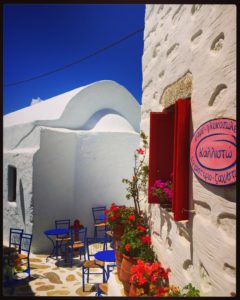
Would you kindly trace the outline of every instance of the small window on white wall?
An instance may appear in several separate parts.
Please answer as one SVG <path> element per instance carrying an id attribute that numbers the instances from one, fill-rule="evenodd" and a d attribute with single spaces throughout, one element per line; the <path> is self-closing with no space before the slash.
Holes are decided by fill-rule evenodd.
<path id="1" fill-rule="evenodd" d="M 17 171 L 16 167 L 8 165 L 8 201 L 11 202 L 16 202 L 16 193 L 17 175 Z"/>

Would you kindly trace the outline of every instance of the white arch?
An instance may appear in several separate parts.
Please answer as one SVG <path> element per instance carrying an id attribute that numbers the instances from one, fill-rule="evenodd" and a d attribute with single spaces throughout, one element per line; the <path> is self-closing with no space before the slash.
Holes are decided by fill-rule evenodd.
<path id="1" fill-rule="evenodd" d="M 9 114 L 4 117 L 4 127 L 11 127 L 17 125 L 22 125 L 27 123 L 31 123 L 35 125 L 40 125 L 52 127 L 62 127 L 62 128 L 86 130 L 85 125 L 98 111 L 106 111 L 110 110 L 127 120 L 133 129 L 138 133 L 140 129 L 140 106 L 132 95 L 121 85 L 111 80 L 103 80 L 68 92 L 46 100 L 34 105 Z"/>

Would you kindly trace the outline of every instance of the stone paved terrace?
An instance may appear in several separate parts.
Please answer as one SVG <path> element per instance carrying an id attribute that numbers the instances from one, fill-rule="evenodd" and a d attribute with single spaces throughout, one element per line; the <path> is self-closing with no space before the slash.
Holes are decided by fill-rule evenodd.
<path id="1" fill-rule="evenodd" d="M 96 292 L 96 288 L 94 283 L 102 281 L 102 275 L 90 275 L 90 282 L 86 286 L 86 290 L 89 292 L 83 292 L 82 287 L 82 273 L 83 255 L 81 261 L 79 256 L 74 258 L 73 268 L 69 268 L 69 264 L 64 262 L 65 261 L 60 259 L 58 263 L 55 259 L 50 258 L 46 261 L 47 255 L 30 254 L 31 274 L 31 280 L 27 283 L 23 281 L 17 285 L 14 292 L 13 296 L 95 296 Z M 11 288 L 4 288 L 3 293 L 4 296 L 7 296 L 11 294 Z"/>

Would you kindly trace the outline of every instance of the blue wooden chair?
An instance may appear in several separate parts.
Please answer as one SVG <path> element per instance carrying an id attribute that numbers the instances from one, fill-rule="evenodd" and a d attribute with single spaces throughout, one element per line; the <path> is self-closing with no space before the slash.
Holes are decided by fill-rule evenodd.
<path id="1" fill-rule="evenodd" d="M 92 207 L 92 211 L 94 223 L 94 238 L 96 239 L 101 236 L 102 237 L 104 236 L 107 229 L 108 229 L 108 225 L 107 227 L 106 222 L 99 218 L 102 214 L 103 216 L 106 209 L 106 206 L 100 206 L 98 207 Z M 103 233 L 100 235 L 98 234 Z"/>
<path id="2" fill-rule="evenodd" d="M 16 252 L 19 253 L 20 253 L 21 245 L 21 240 L 23 232 L 23 229 L 14 228 L 10 228 L 9 241 L 9 247 L 5 247 L 4 249 L 4 253 L 7 258 L 8 264 L 11 266 L 13 266 L 13 254 L 14 256 Z"/>
<path id="3" fill-rule="evenodd" d="M 86 259 L 86 255 L 87 233 L 87 227 L 85 227 L 83 228 L 75 230 L 74 228 L 70 230 L 70 239 L 65 245 L 65 263 L 69 258 L 70 263 L 71 268 L 73 264 L 73 258 L 75 254 L 75 251 L 78 251 L 80 258 L 81 261 L 81 256 L 84 255 L 84 259 Z"/>
<path id="4" fill-rule="evenodd" d="M 65 243 L 71 239 L 68 233 L 64 236 L 59 236 L 57 235 L 55 240 L 56 244 L 56 257 L 58 257 L 58 252 L 61 247 L 62 247 L 62 243 Z M 55 220 L 55 228 L 57 229 L 62 228 L 66 229 L 70 229 L 70 219 L 63 219 L 59 220 Z"/>
<path id="5" fill-rule="evenodd" d="M 23 229 L 14 228 L 10 228 L 9 244 L 9 248 L 13 247 L 19 252 L 20 252 L 21 246 L 21 240 L 23 232 Z"/>
<path id="6" fill-rule="evenodd" d="M 83 292 L 86 292 L 86 286 L 85 288 L 86 283 L 89 283 L 90 278 L 90 274 L 97 274 L 101 276 L 102 277 L 102 281 L 100 282 L 105 282 L 105 278 L 104 269 L 105 263 L 101 261 L 95 260 L 94 255 L 96 252 L 105 250 L 106 248 L 106 241 L 105 237 L 101 238 L 96 238 L 88 237 L 87 240 L 87 255 L 88 259 L 83 263 L 82 268 L 82 280 Z M 85 280 L 86 276 L 88 278 Z"/>
<path id="7" fill-rule="evenodd" d="M 30 255 L 32 240 L 32 234 L 23 233 L 21 239 L 21 244 L 20 253 L 18 253 L 17 259 L 19 259 L 21 264 L 21 268 L 22 270 L 16 273 L 23 272 L 28 276 L 26 278 L 30 279 Z"/>
<path id="8" fill-rule="evenodd" d="M 95 296 L 100 297 L 102 297 L 102 295 L 108 295 L 108 283 L 106 282 L 103 283 L 101 283 L 97 284 L 97 288 Z M 107 281 L 109 278 L 110 274 L 114 269 L 116 266 L 116 264 L 110 264 L 112 265 L 107 265 L 107 269 L 106 280 L 104 281 Z"/>

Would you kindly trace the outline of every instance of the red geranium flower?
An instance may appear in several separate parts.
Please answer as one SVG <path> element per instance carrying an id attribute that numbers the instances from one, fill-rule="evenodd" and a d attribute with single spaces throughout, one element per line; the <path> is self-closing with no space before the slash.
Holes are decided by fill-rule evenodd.
<path id="1" fill-rule="evenodd" d="M 151 240 L 150 236 L 143 236 L 142 238 L 141 236 L 141 241 L 145 244 L 151 245 L 149 244 L 151 244 Z"/>
<path id="2" fill-rule="evenodd" d="M 141 225 L 137 225 L 137 229 L 142 232 L 146 232 L 146 228 L 145 227 Z"/>
<path id="3" fill-rule="evenodd" d="M 130 215 L 128 218 L 130 219 L 128 220 L 135 221 L 135 216 L 134 215 Z"/>
<path id="4" fill-rule="evenodd" d="M 137 154 L 144 154 L 144 150 L 141 148 L 139 148 L 135 150 L 139 153 Z"/>
<path id="5" fill-rule="evenodd" d="M 130 250 L 131 246 L 128 242 L 125 246 L 125 250 L 128 251 Z"/>

